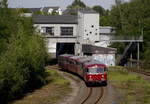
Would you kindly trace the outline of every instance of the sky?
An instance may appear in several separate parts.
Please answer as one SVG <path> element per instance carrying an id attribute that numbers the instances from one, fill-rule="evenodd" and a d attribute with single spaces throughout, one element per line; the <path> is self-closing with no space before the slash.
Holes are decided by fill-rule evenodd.
<path id="1" fill-rule="evenodd" d="M 20 8 L 24 8 L 22 7 L 27 8 L 41 7 L 50 6 L 58 6 L 60 7 L 64 10 L 66 7 L 67 6 L 71 4 L 74 0 L 8 0 L 9 7 L 13 7 L 13 8 L 15 7 Z M 95 5 L 100 5 L 104 8 L 106 9 L 110 9 L 112 5 L 116 4 L 115 3 L 115 0 L 80 0 L 82 1 L 87 5 L 91 7 Z M 127 1 L 129 0 L 124 0 Z"/>

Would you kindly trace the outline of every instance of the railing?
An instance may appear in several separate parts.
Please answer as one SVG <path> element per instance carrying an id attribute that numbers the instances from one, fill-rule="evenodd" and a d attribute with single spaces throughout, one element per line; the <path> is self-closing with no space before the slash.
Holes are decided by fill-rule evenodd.
<path id="1" fill-rule="evenodd" d="M 105 35 L 109 37 L 109 39 L 101 38 L 100 38 L 100 41 L 104 41 L 115 42 L 143 42 L 143 35 L 139 36 L 123 36 L 109 35 Z M 99 36 L 101 37 L 102 35 Z"/>

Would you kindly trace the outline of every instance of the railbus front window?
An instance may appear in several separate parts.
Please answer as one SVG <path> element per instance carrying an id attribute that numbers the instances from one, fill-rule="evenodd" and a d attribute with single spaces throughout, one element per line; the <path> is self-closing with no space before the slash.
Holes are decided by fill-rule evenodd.
<path id="1" fill-rule="evenodd" d="M 91 74 L 104 73 L 104 68 L 89 68 L 88 73 Z"/>

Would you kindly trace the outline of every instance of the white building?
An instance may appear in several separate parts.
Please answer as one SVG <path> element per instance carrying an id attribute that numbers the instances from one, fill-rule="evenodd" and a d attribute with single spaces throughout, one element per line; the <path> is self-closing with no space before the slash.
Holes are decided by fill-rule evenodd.
<path id="1" fill-rule="evenodd" d="M 99 41 L 99 14 L 94 11 L 87 11 L 81 10 L 83 11 L 79 11 L 78 16 L 72 15 L 52 15 L 48 16 L 38 15 L 33 16 L 34 24 L 35 27 L 37 27 L 37 31 L 44 35 L 47 39 L 46 39 L 48 43 L 48 52 L 52 53 L 56 53 L 56 51 L 53 51 L 57 49 L 56 45 L 58 43 L 77 43 L 78 41 L 79 45 L 78 43 L 75 48 L 76 48 L 75 53 L 80 55 L 81 51 L 82 44 L 95 44 L 95 42 Z M 50 47 L 53 46 L 53 48 Z"/>
<path id="2" fill-rule="evenodd" d="M 98 46 L 105 47 L 111 46 L 109 45 L 111 44 L 109 40 L 111 40 L 114 35 L 116 32 L 114 27 L 106 26 L 100 26 L 99 29 L 99 34 L 100 38 L 99 39 L 101 40 L 94 45 Z"/>
<path id="3" fill-rule="evenodd" d="M 78 29 L 79 33 L 78 31 L 79 35 L 78 33 L 79 37 L 79 41 L 83 44 L 91 44 L 89 43 L 93 44 L 98 41 L 99 41 L 99 14 L 94 11 L 86 11 L 82 10 L 84 11 L 79 11 L 78 14 L 78 23 L 79 31 Z"/>
<path id="4" fill-rule="evenodd" d="M 38 32 L 40 32 L 45 38 L 47 42 L 48 52 L 53 54 L 55 55 L 56 53 L 57 43 L 76 43 L 77 31 L 78 26 L 77 23 L 77 16 L 69 15 L 59 15 L 61 16 L 55 15 L 51 16 L 35 15 L 37 16 L 33 16 L 34 23 L 34 27 L 36 27 Z"/>
<path id="5" fill-rule="evenodd" d="M 40 9 L 42 10 L 41 11 L 46 13 L 51 14 L 54 12 L 60 14 L 58 15 L 62 15 L 62 9 L 59 7 L 44 7 Z"/>
<path id="6" fill-rule="evenodd" d="M 68 50 L 69 47 L 69 51 L 66 52 L 69 52 L 73 50 L 74 50 L 74 54 L 79 55 L 84 55 L 85 53 L 85 51 L 83 49 L 83 45 L 86 44 L 91 45 L 91 47 L 97 47 L 94 45 L 101 46 L 100 37 L 102 35 L 99 35 L 100 30 L 99 29 L 99 14 L 94 11 L 90 10 L 91 11 L 80 10 L 77 16 L 75 15 L 51 15 L 47 16 L 41 15 L 37 15 L 33 16 L 34 23 L 34 27 L 36 27 L 38 32 L 41 33 L 47 42 L 48 52 L 54 54 L 54 55 L 58 55 L 60 51 Z M 110 56 L 111 57 L 113 61 L 112 63 L 109 63 L 109 65 L 115 65 L 115 53 L 116 51 L 108 55 L 108 53 L 104 54 L 105 50 L 103 53 L 96 54 L 94 52 L 90 52 L 89 55 L 96 57 L 96 55 L 97 55 L 105 60 L 110 60 Z M 65 45 L 63 44 L 71 44 L 75 46 L 68 46 L 68 48 L 64 49 L 60 49 L 63 47 L 59 44 Z M 101 47 L 100 46 L 98 52 L 100 52 L 100 49 L 105 49 Z"/>

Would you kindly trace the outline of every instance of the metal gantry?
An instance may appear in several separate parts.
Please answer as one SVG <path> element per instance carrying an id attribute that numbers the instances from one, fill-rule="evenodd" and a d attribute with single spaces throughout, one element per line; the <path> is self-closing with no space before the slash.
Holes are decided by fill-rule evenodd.
<path id="1" fill-rule="evenodd" d="M 140 45 L 139 45 L 142 41 L 143 43 L 143 35 L 139 36 L 118 36 L 110 35 L 109 37 L 111 38 L 107 39 L 100 39 L 101 43 L 103 41 L 111 43 L 122 42 L 126 42 L 130 44 L 126 47 L 122 56 L 120 59 L 120 60 L 119 64 L 122 65 L 124 65 L 127 60 L 127 58 L 131 58 L 131 61 L 133 56 L 132 54 L 133 48 L 134 50 L 137 49 L 137 59 L 139 62 L 140 58 L 140 51 L 139 53 L 140 49 Z M 138 67 L 139 69 L 139 64 Z M 131 64 L 132 66 L 132 63 Z"/>

